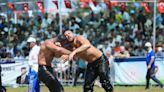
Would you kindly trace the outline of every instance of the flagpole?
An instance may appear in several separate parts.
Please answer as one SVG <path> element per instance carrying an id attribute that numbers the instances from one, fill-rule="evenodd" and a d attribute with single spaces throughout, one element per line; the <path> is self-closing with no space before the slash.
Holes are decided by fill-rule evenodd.
<path id="1" fill-rule="evenodd" d="M 157 5 L 156 4 L 156 0 L 154 0 L 154 11 L 153 22 L 154 20 L 153 27 L 153 49 L 155 50 L 156 37 L 156 9 Z"/>
<path id="2" fill-rule="evenodd" d="M 59 31 L 59 35 L 63 34 L 62 33 L 62 21 L 61 10 L 62 6 L 61 8 L 61 1 L 63 0 L 58 0 L 59 13 L 58 11 L 59 15 L 59 27 L 60 27 Z M 63 78 L 62 80 L 63 76 L 61 71 L 60 76 L 60 81 L 63 86 Z M 62 64 L 60 64 L 61 66 L 60 67 L 62 67 Z M 62 69 L 63 68 L 61 68 L 61 69 Z"/>
<path id="3" fill-rule="evenodd" d="M 59 10 L 59 24 L 60 28 L 59 31 L 60 29 L 59 33 L 61 36 L 62 32 L 62 19 L 61 10 L 62 6 L 61 8 L 61 1 L 63 0 L 58 0 Z"/>

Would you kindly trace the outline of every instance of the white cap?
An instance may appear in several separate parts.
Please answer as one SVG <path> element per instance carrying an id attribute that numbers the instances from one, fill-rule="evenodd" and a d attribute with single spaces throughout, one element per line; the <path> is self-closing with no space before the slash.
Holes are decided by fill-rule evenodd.
<path id="1" fill-rule="evenodd" d="M 158 51 L 162 51 L 163 48 L 162 47 L 158 47 Z"/>
<path id="2" fill-rule="evenodd" d="M 150 42 L 146 42 L 145 45 L 145 47 L 151 47 L 152 46 Z"/>
<path id="3" fill-rule="evenodd" d="M 29 37 L 27 41 L 28 42 L 36 42 L 36 39 L 32 37 Z"/>

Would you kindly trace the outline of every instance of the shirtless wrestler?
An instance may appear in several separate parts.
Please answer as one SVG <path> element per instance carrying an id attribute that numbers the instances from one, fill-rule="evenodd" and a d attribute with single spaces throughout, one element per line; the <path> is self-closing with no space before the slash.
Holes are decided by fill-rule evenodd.
<path id="1" fill-rule="evenodd" d="M 60 37 L 56 37 L 54 38 L 45 40 L 41 45 L 40 48 L 40 50 L 38 58 L 39 59 L 38 62 L 39 66 L 38 73 L 39 80 L 40 80 L 47 86 L 50 91 L 51 92 L 64 92 L 63 86 L 60 83 L 57 79 L 57 77 L 55 75 L 53 71 L 53 68 L 51 67 L 51 63 L 54 57 L 62 57 L 60 56 L 64 57 L 64 54 L 66 58 L 66 55 L 68 59 L 68 54 L 72 53 L 68 50 L 60 46 L 60 42 L 59 41 L 61 40 L 57 39 Z"/>
<path id="2" fill-rule="evenodd" d="M 73 59 L 75 55 L 78 57 L 83 59 L 87 61 L 88 62 L 87 69 L 85 77 L 84 90 L 84 92 L 93 92 L 93 88 L 95 79 L 99 76 L 100 77 L 100 81 L 102 85 L 102 86 L 105 90 L 107 92 L 113 92 L 113 87 L 110 82 L 110 79 L 108 75 L 109 69 L 109 64 L 108 60 L 100 50 L 95 47 L 90 43 L 88 39 L 87 39 L 83 36 L 79 35 L 81 36 L 75 36 L 72 31 L 67 30 L 67 31 L 64 32 L 64 34 L 67 39 L 72 45 L 72 46 L 74 49 L 70 55 L 69 53 L 69 60 Z"/>

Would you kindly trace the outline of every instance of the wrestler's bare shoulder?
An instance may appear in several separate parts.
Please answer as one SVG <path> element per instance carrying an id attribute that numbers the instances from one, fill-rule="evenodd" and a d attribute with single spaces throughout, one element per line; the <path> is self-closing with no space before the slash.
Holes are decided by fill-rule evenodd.
<path id="1" fill-rule="evenodd" d="M 84 39 L 86 38 L 82 35 L 78 35 L 80 36 L 76 36 L 77 41 L 78 40 Z"/>

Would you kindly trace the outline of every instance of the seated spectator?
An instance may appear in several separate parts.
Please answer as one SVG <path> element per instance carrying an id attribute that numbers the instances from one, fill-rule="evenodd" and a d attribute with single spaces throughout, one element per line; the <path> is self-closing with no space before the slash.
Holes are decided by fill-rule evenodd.
<path id="1" fill-rule="evenodd" d="M 17 51 L 16 54 L 17 55 L 13 58 L 16 59 L 24 59 L 24 58 L 21 53 L 21 51 Z"/>
<path id="2" fill-rule="evenodd" d="M 26 67 L 22 67 L 21 70 L 21 75 L 17 77 L 16 82 L 18 84 L 28 84 L 28 77 L 26 73 L 27 72 Z"/>
<path id="3" fill-rule="evenodd" d="M 128 51 L 124 49 L 126 48 L 124 46 L 120 46 L 120 51 L 115 53 L 114 57 L 115 55 L 115 57 L 124 58 L 130 57 L 130 55 Z"/>
<path id="4" fill-rule="evenodd" d="M 163 57 L 164 57 L 164 52 L 162 47 L 158 47 L 157 50 L 156 56 Z"/>

